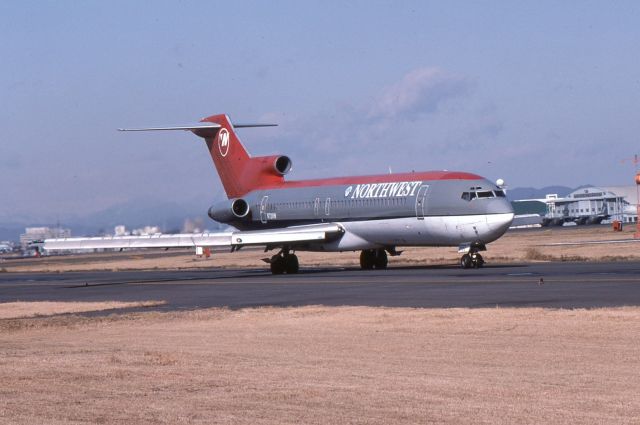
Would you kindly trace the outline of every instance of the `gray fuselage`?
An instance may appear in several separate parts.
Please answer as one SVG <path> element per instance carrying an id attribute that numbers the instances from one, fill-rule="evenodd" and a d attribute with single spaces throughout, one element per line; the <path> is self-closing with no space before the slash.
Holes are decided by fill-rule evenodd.
<path id="1" fill-rule="evenodd" d="M 347 233 L 340 241 L 305 247 L 314 250 L 337 250 L 364 249 L 373 247 L 407 245 L 448 246 L 471 242 L 488 243 L 500 237 L 507 229 L 513 217 L 513 210 L 502 189 L 484 178 L 421 180 L 422 174 L 404 175 L 405 180 L 399 181 L 391 176 L 376 176 L 376 181 L 364 180 L 342 181 L 338 184 L 306 182 L 288 182 L 284 187 L 252 191 L 241 197 L 249 206 L 249 212 L 243 218 L 233 217 L 225 222 L 241 230 L 255 230 L 327 222 L 340 223 Z"/>

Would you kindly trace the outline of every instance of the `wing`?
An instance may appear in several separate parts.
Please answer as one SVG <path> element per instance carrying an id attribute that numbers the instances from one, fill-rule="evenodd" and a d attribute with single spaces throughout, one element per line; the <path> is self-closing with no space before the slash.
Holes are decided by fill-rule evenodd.
<path id="1" fill-rule="evenodd" d="M 142 236 L 124 236 L 48 239 L 32 244 L 45 250 L 111 249 L 134 248 L 168 248 L 191 247 L 212 247 L 237 249 L 243 246 L 260 245 L 270 246 L 289 245 L 312 242 L 322 242 L 342 235 L 345 231 L 339 224 L 331 223 L 324 223 L 265 230 L 191 234 L 156 235 Z"/>

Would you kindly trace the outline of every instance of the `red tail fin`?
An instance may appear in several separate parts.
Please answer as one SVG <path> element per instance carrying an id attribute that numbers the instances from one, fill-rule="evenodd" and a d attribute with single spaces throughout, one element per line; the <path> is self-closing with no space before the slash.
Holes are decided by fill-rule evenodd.
<path id="1" fill-rule="evenodd" d="M 252 158 L 239 140 L 229 119 L 225 114 L 209 116 L 200 121 L 219 124 L 220 128 L 212 135 L 208 134 L 204 137 L 212 159 L 219 175 L 225 191 L 229 198 L 235 198 L 240 197 L 253 190 L 260 188 L 266 188 L 280 186 L 284 181 L 284 175 L 290 167 L 290 160 L 285 157 L 274 156 L 258 157 Z M 286 170 L 281 166 L 282 158 L 286 158 L 287 165 Z"/>

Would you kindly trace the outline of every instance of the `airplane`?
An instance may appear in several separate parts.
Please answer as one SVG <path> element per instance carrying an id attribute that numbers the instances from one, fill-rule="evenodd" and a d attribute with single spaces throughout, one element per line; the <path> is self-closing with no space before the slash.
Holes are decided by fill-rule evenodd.
<path id="1" fill-rule="evenodd" d="M 401 255 L 397 247 L 420 246 L 458 246 L 461 268 L 479 268 L 485 264 L 480 252 L 486 250 L 486 245 L 502 236 L 510 226 L 514 216 L 511 204 L 507 201 L 501 179 L 495 184 L 478 175 L 466 172 L 444 171 L 413 172 L 303 180 L 286 180 L 285 176 L 292 170 L 292 159 L 284 155 L 251 157 L 234 131 L 239 128 L 271 126 L 276 124 L 233 124 L 227 115 L 220 114 L 205 118 L 195 125 L 125 129 L 119 131 L 161 131 L 184 130 L 203 138 L 220 178 L 228 199 L 209 207 L 208 214 L 211 219 L 235 227 L 237 231 L 195 234 L 48 239 L 38 245 L 44 250 L 61 250 L 115 248 L 227 247 L 234 251 L 246 246 L 265 246 L 265 252 L 278 249 L 277 253 L 266 259 L 273 274 L 296 274 L 299 270 L 298 251 L 322 251 L 327 252 L 360 251 L 360 265 L 362 269 L 386 269 L 389 256 Z"/>

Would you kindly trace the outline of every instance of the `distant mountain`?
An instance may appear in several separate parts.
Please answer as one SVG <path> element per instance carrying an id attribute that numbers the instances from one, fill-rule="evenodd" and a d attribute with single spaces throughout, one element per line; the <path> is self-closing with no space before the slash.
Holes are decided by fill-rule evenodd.
<path id="1" fill-rule="evenodd" d="M 181 228 L 185 218 L 189 217 L 206 216 L 207 206 L 198 207 L 192 204 L 180 204 L 175 202 L 151 201 L 132 201 L 120 204 L 75 220 L 69 224 L 75 227 L 92 228 L 104 228 L 109 233 L 113 231 L 113 227 L 120 224 L 126 225 L 128 229 L 142 227 L 146 225 L 158 226 L 165 231 Z"/>
<path id="2" fill-rule="evenodd" d="M 125 225 L 128 230 L 149 226 L 158 226 L 164 232 L 171 233 L 181 231 L 186 219 L 196 220 L 201 219 L 206 229 L 214 231 L 222 227 L 219 223 L 213 221 L 206 215 L 211 202 L 207 200 L 198 199 L 188 202 L 171 202 L 146 199 L 142 200 L 131 201 L 113 206 L 98 212 L 80 216 L 73 216 L 60 219 L 59 226 L 65 228 L 70 228 L 73 236 L 89 236 L 105 234 L 113 234 L 115 225 Z M 26 227 L 38 227 L 42 226 L 55 227 L 58 223 L 41 220 L 22 220 L 18 222 L 0 222 L 0 240 L 7 240 L 18 241 L 20 233 L 24 233 Z"/>
<path id="3" fill-rule="evenodd" d="M 19 235 L 24 232 L 25 225 L 21 223 L 0 223 L 0 241 L 8 240 L 11 241 L 19 241 Z"/>
<path id="4" fill-rule="evenodd" d="M 507 189 L 507 198 L 512 201 L 526 199 L 543 199 L 548 194 L 556 194 L 561 198 L 578 189 L 586 187 L 591 187 L 591 185 L 587 185 L 583 186 L 580 186 L 576 188 L 572 188 L 564 186 L 548 186 L 539 189 L 530 187 Z"/>

